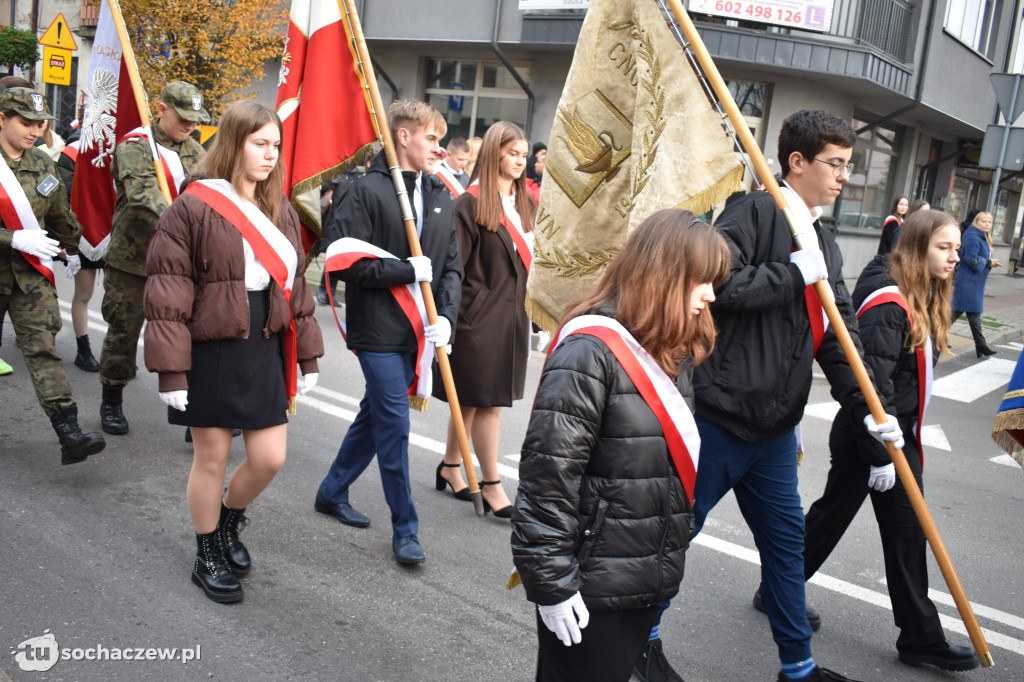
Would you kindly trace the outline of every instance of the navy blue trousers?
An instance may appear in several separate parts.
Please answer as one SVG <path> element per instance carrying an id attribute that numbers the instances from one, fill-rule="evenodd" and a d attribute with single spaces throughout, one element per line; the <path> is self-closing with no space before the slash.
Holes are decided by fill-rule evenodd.
<path id="1" fill-rule="evenodd" d="M 806 616 L 803 554 L 805 529 L 803 512 L 797 486 L 797 443 L 793 430 L 770 441 L 754 443 L 743 440 L 705 420 L 696 418 L 701 440 L 700 457 L 695 487 L 695 514 L 696 532 L 700 531 L 709 512 L 729 490 L 733 490 L 739 507 L 753 535 L 760 554 L 762 567 L 762 598 L 782 663 L 795 663 L 811 658 L 810 644 L 812 632 Z"/>
<path id="2" fill-rule="evenodd" d="M 391 510 L 394 537 L 404 537 L 418 533 L 418 519 L 412 498 L 409 472 L 408 447 L 410 428 L 408 390 L 415 373 L 415 354 L 358 352 L 357 356 L 366 381 L 366 388 L 357 416 L 346 433 L 335 460 L 318 491 L 329 501 L 349 503 L 349 486 L 364 472 L 376 454 L 378 462 L 385 498 Z"/>

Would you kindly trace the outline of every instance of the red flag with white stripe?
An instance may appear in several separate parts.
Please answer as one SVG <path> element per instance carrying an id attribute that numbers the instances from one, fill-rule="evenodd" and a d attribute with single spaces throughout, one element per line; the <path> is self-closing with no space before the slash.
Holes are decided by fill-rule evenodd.
<path id="1" fill-rule="evenodd" d="M 307 228 L 320 228 L 319 189 L 322 183 L 340 175 L 361 159 L 363 148 L 378 139 L 348 28 L 338 2 L 321 0 L 293 0 L 289 18 L 288 34 L 280 74 L 276 110 L 283 123 L 281 160 L 285 167 L 286 189 Z M 320 234 L 303 232 L 303 244 L 307 252 Z M 315 189 L 314 201 L 301 201 L 299 197 Z"/>
<path id="2" fill-rule="evenodd" d="M 83 228 L 79 251 L 95 261 L 104 256 L 107 250 L 116 195 L 110 167 L 113 152 L 118 140 L 142 124 L 135 100 L 109 3 L 102 2 L 91 56 L 87 87 L 87 99 L 81 127 L 80 147 L 76 162 L 71 191 L 71 207 Z"/>

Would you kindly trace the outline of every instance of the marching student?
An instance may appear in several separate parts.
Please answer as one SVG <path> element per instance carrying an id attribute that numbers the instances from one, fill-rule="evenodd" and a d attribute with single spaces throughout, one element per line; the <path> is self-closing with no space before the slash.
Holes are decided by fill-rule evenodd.
<path id="1" fill-rule="evenodd" d="M 533 226 L 536 205 L 526 190 L 524 171 L 529 147 L 525 132 L 513 123 L 498 121 L 485 132 L 470 188 L 455 201 L 455 221 L 464 276 L 458 319 L 452 341 L 451 366 L 467 434 L 471 436 L 483 477 L 481 488 L 485 510 L 493 510 L 495 517 L 510 518 L 512 507 L 498 476 L 498 457 L 501 411 L 523 397 L 527 362 L 529 358 L 531 326 L 525 310 L 526 285 L 532 259 Z M 450 486 L 458 499 L 469 500 L 469 494 L 458 467 L 462 463 L 453 421 L 449 419 L 445 456 L 435 472 L 438 491 Z M 438 374 L 434 382 L 434 397 L 447 400 Z"/>
<path id="2" fill-rule="evenodd" d="M 708 304 L 715 299 L 714 289 L 729 273 L 729 252 L 721 235 L 687 211 L 667 208 L 650 216 L 631 234 L 593 292 L 569 306 L 542 373 L 522 451 L 519 489 L 512 518 L 512 554 L 529 600 L 537 605 L 538 659 L 536 680 L 625 682 L 646 642 L 658 606 L 678 591 L 693 522 L 693 491 L 701 445 L 693 415 L 692 371 L 714 347 L 715 332 Z"/>
<path id="3" fill-rule="evenodd" d="M 872 369 L 880 399 L 894 410 L 903 432 L 912 435 L 900 446 L 919 487 L 923 490 L 921 428 L 930 395 L 934 348 L 943 356 L 949 355 L 948 338 L 953 273 L 960 244 L 959 226 L 951 216 L 939 211 L 918 211 L 903 223 L 898 242 L 888 258 L 878 254 L 864 269 L 851 296 L 857 313 L 865 364 Z M 928 596 L 926 537 L 887 451 L 880 450 L 844 405 L 835 416 L 830 436 L 831 466 L 823 494 L 807 511 L 803 577 L 810 579 L 830 555 L 869 494 L 880 533 L 886 572 L 886 581 L 896 625 L 901 631 L 896 643 L 900 661 L 911 666 L 932 665 L 945 670 L 963 671 L 979 667 L 979 661 L 972 649 L 947 642 L 935 606 Z"/>
<path id="4" fill-rule="evenodd" d="M 433 347 L 447 345 L 459 306 L 461 271 L 450 193 L 432 173 L 441 153 L 439 143 L 448 127 L 442 115 L 424 102 L 402 101 L 390 105 L 390 128 L 409 201 L 414 213 L 424 256 L 412 256 L 393 180 L 384 151 L 377 155 L 365 176 L 352 183 L 331 221 L 339 239 L 328 250 L 328 272 L 338 272 L 345 283 L 347 347 L 355 352 L 366 381 L 365 396 L 315 497 L 314 508 L 352 527 L 368 527 L 371 520 L 350 505 L 350 488 L 377 456 L 385 498 L 391 511 L 392 549 L 397 562 L 408 565 L 421 563 L 426 559 L 418 538 L 419 519 L 412 498 L 409 471 L 409 393 L 428 398 Z M 423 281 L 430 282 L 437 309 L 437 321 L 428 327 L 413 301 L 405 308 L 400 297 L 412 295 L 406 286 L 411 284 L 416 292 Z M 332 265 L 335 258 L 347 261 L 335 270 Z"/>
<path id="5" fill-rule="evenodd" d="M 78 408 L 70 382 L 55 348 L 55 335 L 61 328 L 61 317 L 56 294 L 53 258 L 63 251 L 67 258 L 66 276 L 72 279 L 80 267 L 78 243 L 82 228 L 73 214 L 51 158 L 34 144 L 41 134 L 44 122 L 53 118 L 47 110 L 43 96 L 30 88 L 13 86 L 0 93 L 0 241 L 0 322 L 9 315 L 39 403 L 49 418 L 61 444 L 61 463 L 65 465 L 81 462 L 104 449 L 106 443 L 99 433 L 82 433 L 78 423 Z"/>
<path id="6" fill-rule="evenodd" d="M 879 255 L 884 255 L 890 253 L 893 249 L 898 239 L 901 226 L 908 216 L 909 205 L 909 198 L 905 195 L 899 195 L 893 200 L 889 216 L 885 219 L 877 253 Z"/>
<path id="7" fill-rule="evenodd" d="M 244 511 L 269 484 L 286 459 L 287 411 L 297 391 L 306 392 L 318 381 L 317 358 L 323 355 L 323 341 L 313 313 L 315 305 L 304 278 L 305 256 L 301 244 L 299 220 L 283 192 L 282 167 L 278 162 L 282 122 L 272 110 L 252 100 L 234 103 L 224 115 L 211 150 L 203 162 L 201 178 L 192 180 L 160 218 L 147 256 L 145 358 L 148 370 L 159 373 L 159 398 L 168 405 L 168 422 L 192 428 L 194 456 L 186 496 L 198 545 L 191 578 L 213 602 L 240 601 L 244 595 L 238 578 L 249 573 L 252 561 L 238 534 L 245 520 Z M 222 496 L 233 427 L 243 430 L 246 458 L 234 471 Z M 297 368 L 303 373 L 300 389 Z"/>

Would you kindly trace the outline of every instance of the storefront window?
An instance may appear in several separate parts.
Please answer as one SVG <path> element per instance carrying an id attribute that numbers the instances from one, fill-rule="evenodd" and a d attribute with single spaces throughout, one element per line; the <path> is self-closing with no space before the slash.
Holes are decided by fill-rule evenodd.
<path id="1" fill-rule="evenodd" d="M 447 138 L 482 136 L 488 127 L 496 121 L 505 120 L 524 126 L 527 117 L 528 99 L 510 72 L 501 63 L 429 59 L 427 63 L 426 101 L 445 116 L 448 126 Z M 518 73 L 528 85 L 531 73 L 529 65 L 514 65 Z"/>
<path id="2" fill-rule="evenodd" d="M 894 192 L 892 181 L 898 167 L 902 128 L 877 126 L 858 135 L 851 159 L 854 165 L 854 171 L 844 186 L 840 203 L 838 207 L 838 224 L 843 227 L 880 229 L 887 215 Z M 854 118 L 852 125 L 854 129 L 861 129 L 867 124 L 863 121 Z"/>

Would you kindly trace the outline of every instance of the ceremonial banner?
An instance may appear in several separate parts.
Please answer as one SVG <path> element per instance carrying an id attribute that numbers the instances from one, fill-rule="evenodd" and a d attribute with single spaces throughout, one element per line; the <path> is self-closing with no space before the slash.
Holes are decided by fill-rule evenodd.
<path id="1" fill-rule="evenodd" d="M 80 244 L 80 252 L 92 260 L 97 260 L 105 255 L 107 250 L 116 195 L 110 165 L 115 145 L 125 135 L 143 124 L 137 109 L 126 64 L 122 57 L 124 50 L 131 48 L 120 44 L 109 2 L 104 0 L 100 6 L 100 12 L 92 50 L 87 86 L 87 98 L 82 122 L 79 152 L 76 161 L 71 190 L 71 207 L 83 228 Z"/>
<path id="2" fill-rule="evenodd" d="M 1020 465 L 1024 467 L 1024 352 L 1018 359 L 1006 393 L 996 415 L 992 435 L 994 441 L 1016 460 Z"/>
<path id="3" fill-rule="evenodd" d="M 550 135 L 545 174 L 535 228 L 534 258 L 528 286 L 527 310 L 532 320 L 547 331 L 554 331 L 568 303 L 592 290 L 607 263 L 616 255 L 630 232 L 655 210 L 677 206 L 702 214 L 739 188 L 744 169 L 655 0 L 594 0 L 587 13 Z"/>
<path id="4" fill-rule="evenodd" d="M 283 123 L 281 158 L 285 170 L 286 190 L 307 229 L 303 234 L 303 245 L 308 255 L 321 236 L 319 190 L 322 183 L 337 177 L 362 160 L 364 148 L 378 139 L 347 23 L 343 19 L 339 3 L 333 0 L 293 0 L 290 13 L 288 31 L 280 73 L 276 110 Z"/>

